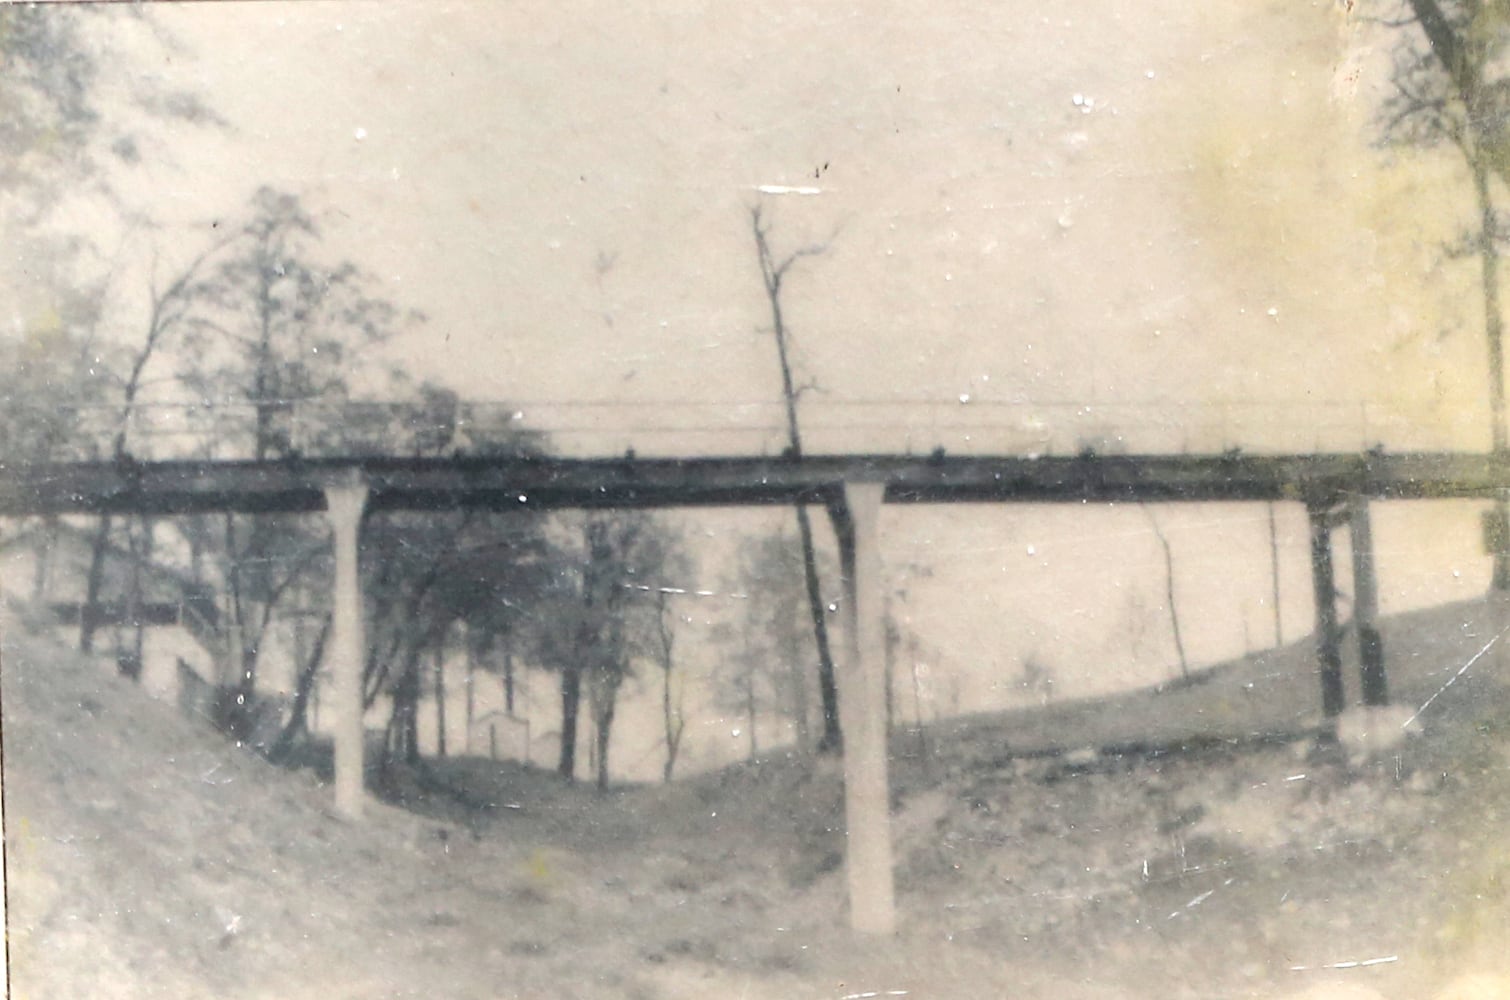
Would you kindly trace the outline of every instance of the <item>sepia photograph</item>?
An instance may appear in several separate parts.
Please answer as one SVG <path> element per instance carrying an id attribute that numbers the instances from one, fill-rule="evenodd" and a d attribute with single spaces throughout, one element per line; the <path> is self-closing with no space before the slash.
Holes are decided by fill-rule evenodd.
<path id="1" fill-rule="evenodd" d="M 1503 337 L 1510 301 L 1510 4 L 1493 0 L 1089 0 L 1082 4 L 499 0 L 73 2 L 0 3 L 0 801 L 7 999 L 110 1000 L 873 1000 L 1510 1000 L 1510 439 Z"/>

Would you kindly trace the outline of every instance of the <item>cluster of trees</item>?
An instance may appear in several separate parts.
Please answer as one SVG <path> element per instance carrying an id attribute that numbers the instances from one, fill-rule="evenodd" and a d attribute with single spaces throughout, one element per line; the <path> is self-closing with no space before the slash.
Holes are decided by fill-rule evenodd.
<path id="1" fill-rule="evenodd" d="M 412 385 L 400 373 L 371 371 L 372 349 L 425 319 L 386 298 L 374 277 L 352 261 L 330 259 L 318 216 L 296 192 L 263 187 L 242 207 L 153 257 L 147 275 L 121 269 L 102 244 L 104 231 L 156 232 L 151 207 L 132 206 L 115 190 L 115 179 L 164 151 L 153 146 L 154 125 L 213 130 L 226 125 L 194 95 L 139 82 L 102 42 L 120 23 L 90 10 L 12 6 L 0 11 L 0 46 L 8 68 L 0 92 L 9 113 L 0 130 L 0 205 L 8 231 L 21 237 L 39 302 L 13 336 L 0 338 L 0 460 L 12 465 L 86 459 L 128 462 L 147 457 L 249 458 L 268 462 L 335 453 L 440 454 L 462 445 L 471 453 L 530 454 L 548 444 L 432 385 Z M 416 758 L 420 701 L 443 684 L 445 649 L 464 649 L 469 668 L 500 672 L 512 700 L 514 664 L 527 661 L 557 672 L 562 690 L 561 771 L 573 773 L 583 695 L 593 727 L 598 781 L 607 781 L 609 739 L 623 682 L 646 664 L 660 674 L 668 778 L 687 732 L 675 662 L 681 615 L 668 585 L 688 564 L 666 524 L 645 516 L 546 517 L 460 512 L 440 515 L 372 517 L 364 530 L 370 629 L 365 691 L 369 706 L 388 698 L 387 757 Z M 286 754 L 309 729 L 308 717 L 331 628 L 329 540 L 319 518 L 223 514 L 157 522 L 141 517 L 102 517 L 95 522 L 77 641 L 87 651 L 110 620 L 101 610 L 113 566 L 181 562 L 197 593 L 214 592 L 218 613 L 201 617 L 199 635 L 220 652 L 220 722 L 238 737 L 248 737 L 262 715 L 265 662 L 278 632 L 297 622 L 292 703 L 273 751 Z M 788 539 L 770 542 L 745 568 L 779 585 L 762 586 L 738 632 L 765 637 L 741 644 L 725 676 L 742 713 L 790 716 L 803 742 L 837 749 L 840 733 L 820 557 L 806 508 L 797 507 L 797 562 Z M 769 224 L 757 207 L 751 218 L 787 408 L 790 455 L 800 458 L 799 396 L 781 295 L 789 270 L 821 245 L 780 256 L 772 249 Z M 55 206 L 79 193 L 117 218 L 91 232 L 69 231 Z M 379 384 L 400 403 L 373 407 L 354 398 L 354 384 Z M 130 676 L 142 668 L 140 623 L 119 662 Z M 138 12 L 130 17 L 167 51 L 174 41 Z M 165 404 L 176 415 L 173 437 L 162 437 Z"/>
<path id="2" fill-rule="evenodd" d="M 9 422 L 0 455 L 17 464 L 88 458 L 133 462 L 152 442 L 140 438 L 149 388 L 215 402 L 241 419 L 203 421 L 190 436 L 174 437 L 174 455 L 280 461 L 312 454 L 442 455 L 463 446 L 469 455 L 538 455 L 548 442 L 441 387 L 386 377 L 389 400 L 377 406 L 353 398 L 353 379 L 372 381 L 388 373 L 362 370 L 372 347 L 421 319 L 380 296 L 375 282 L 351 262 L 325 262 L 316 218 L 294 194 L 264 188 L 256 193 L 239 224 L 216 229 L 201 253 L 149 295 L 149 314 L 136 338 L 104 344 L 78 323 L 64 323 L 46 375 L 32 367 L 11 388 L 4 405 L 39 420 Z M 443 714 L 446 649 L 464 649 L 470 669 L 502 673 L 508 690 L 521 657 L 558 672 L 562 691 L 561 772 L 574 773 L 579 709 L 585 691 L 596 738 L 597 780 L 608 782 L 609 742 L 619 690 L 643 660 L 671 673 L 674 619 L 656 597 L 685 562 L 666 523 L 646 515 L 581 516 L 470 512 L 373 515 L 363 530 L 370 627 L 364 693 L 369 706 L 388 701 L 385 761 L 418 761 L 419 705 L 428 696 Z M 309 730 L 309 710 L 331 630 L 329 536 L 318 516 L 224 514 L 180 518 L 170 526 L 142 517 L 100 517 L 96 524 L 78 636 L 81 649 L 94 648 L 109 561 L 126 552 L 129 565 L 181 558 L 194 585 L 217 591 L 219 611 L 208 639 L 222 662 L 215 716 L 228 733 L 247 740 L 268 714 L 260 676 L 275 634 L 288 622 L 314 623 L 312 641 L 296 643 L 295 690 L 273 754 L 288 754 Z M 134 676 L 141 670 L 141 625 L 137 618 L 132 650 L 121 655 L 122 671 Z M 91 401 L 89 407 L 58 406 L 58 387 Z M 71 354 L 89 362 L 72 370 L 56 363 Z"/>
<path id="3" fill-rule="evenodd" d="M 88 188 L 94 203 L 115 208 L 121 228 L 141 221 L 111 190 L 111 179 L 141 160 L 147 131 L 131 124 L 146 119 L 216 129 L 219 120 L 191 95 L 140 89 L 122 107 L 101 108 L 106 64 L 92 12 L 17 5 L 0 10 L 0 45 L 7 67 L 0 90 L 8 114 L 0 129 L 0 204 L 7 230 L 25 242 L 37 307 L 0 344 L 0 458 L 9 466 L 83 459 L 131 461 L 144 457 L 232 457 L 274 461 L 321 453 L 441 454 L 461 446 L 473 455 L 539 453 L 547 442 L 435 385 L 413 385 L 399 373 L 374 371 L 373 348 L 424 319 L 390 300 L 360 265 L 328 255 L 318 217 L 297 193 L 263 187 L 240 211 L 205 227 L 188 259 L 152 267 L 144 289 L 125 291 L 92 233 L 69 232 L 52 209 L 67 191 Z M 607 782 L 609 740 L 621 685 L 646 662 L 671 679 L 677 618 L 666 605 L 664 580 L 686 564 L 673 531 L 652 516 L 543 516 L 523 512 L 372 516 L 364 530 L 370 628 L 364 692 L 369 707 L 387 700 L 386 760 L 416 760 L 420 703 L 427 693 L 444 713 L 444 652 L 461 648 L 470 668 L 499 673 L 512 701 L 514 665 L 527 659 L 560 675 L 562 699 L 561 771 L 574 773 L 579 711 L 584 692 L 596 735 L 598 781 Z M 222 665 L 215 715 L 228 733 L 247 738 L 266 710 L 264 669 L 277 632 L 296 622 L 294 691 L 271 752 L 286 755 L 305 734 L 331 627 L 329 537 L 321 518 L 224 514 L 157 522 L 140 516 L 96 520 L 79 629 L 80 647 L 90 651 L 107 620 L 101 610 L 112 561 L 125 561 L 137 581 L 141 565 L 179 563 L 195 587 L 215 592 L 218 609 L 199 631 Z M 124 673 L 139 675 L 143 627 L 128 607 L 134 637 L 119 657 Z M 166 403 L 187 419 L 165 446 L 153 417 Z M 357 382 L 386 385 L 381 407 L 355 399 Z M 669 774 L 684 727 L 668 708 Z M 116 309 L 122 302 L 145 303 L 136 319 Z"/>
<path id="4" fill-rule="evenodd" d="M 372 349 L 424 320 L 385 297 L 375 279 L 352 261 L 329 259 L 317 214 L 294 192 L 265 188 L 195 237 L 200 243 L 174 265 L 153 262 L 144 289 L 126 290 L 89 233 L 63 232 L 49 210 L 69 184 L 109 191 L 111 178 L 150 152 L 133 119 L 99 105 L 104 64 L 88 11 L 9 7 L 0 12 L 0 38 L 10 70 L 0 85 L 13 114 L 0 132 L 0 190 L 8 230 L 23 234 L 47 306 L 0 346 L 0 458 L 10 464 L 154 457 L 248 458 L 267 461 L 340 453 L 522 455 L 544 452 L 548 442 L 444 389 L 373 370 Z M 520 511 L 373 515 L 363 529 L 369 636 L 363 693 L 369 709 L 386 702 L 385 760 L 417 761 L 422 705 L 434 705 L 439 752 L 445 753 L 446 655 L 461 652 L 469 672 L 500 676 L 510 714 L 522 664 L 551 671 L 559 681 L 561 718 L 558 768 L 574 775 L 584 707 L 590 724 L 597 782 L 608 782 L 610 741 L 620 692 L 636 673 L 658 677 L 668 780 L 688 731 L 677 637 L 688 620 L 675 595 L 690 563 L 667 523 L 645 514 L 543 515 Z M 329 538 L 320 517 L 220 515 L 161 520 L 106 516 L 95 521 L 78 640 L 89 651 L 110 621 L 101 611 L 122 562 L 137 583 L 140 565 L 178 563 L 198 593 L 214 593 L 216 609 L 196 630 L 221 663 L 215 714 L 228 733 L 247 740 L 267 717 L 267 658 L 291 629 L 279 652 L 294 659 L 292 692 L 268 752 L 288 756 L 307 735 L 331 628 Z M 800 550 L 784 537 L 750 542 L 740 587 L 757 595 L 728 631 L 735 652 L 718 679 L 730 708 L 748 717 L 753 753 L 760 715 L 791 717 L 803 744 L 837 744 L 837 713 L 818 560 L 806 511 L 799 511 Z M 794 380 L 780 307 L 781 281 L 792 264 L 818 247 L 774 259 L 758 212 L 752 221 L 772 308 L 793 452 L 800 455 Z M 134 101 L 141 114 L 207 128 L 221 126 L 213 113 L 188 94 L 149 92 Z M 127 649 L 117 649 L 123 673 L 139 676 L 143 646 L 140 617 L 127 607 Z M 353 398 L 353 384 L 385 384 L 389 403 L 377 407 Z M 173 438 L 158 437 L 161 406 L 185 403 Z M 119 302 L 142 302 L 139 314 L 104 316 Z M 132 209 L 106 196 L 125 219 Z"/>
<path id="5" fill-rule="evenodd" d="M 379 295 L 374 282 L 352 263 L 320 260 L 320 228 L 297 196 L 265 188 L 255 194 L 242 223 L 220 236 L 150 298 L 150 315 L 139 341 L 119 353 L 120 364 L 95 363 L 105 384 L 95 390 L 116 405 L 108 441 L 90 423 L 56 424 L 46 440 L 7 443 L 6 452 L 23 461 L 108 457 L 131 461 L 142 389 L 160 368 L 177 391 L 230 405 L 243 419 L 207 422 L 188 440 L 197 455 L 277 461 L 313 454 L 379 453 L 418 456 L 449 454 L 462 441 L 468 454 L 518 456 L 542 453 L 548 442 L 438 386 L 387 378 L 391 399 L 379 407 L 352 399 L 351 381 L 385 373 L 361 372 L 370 348 L 419 320 Z M 559 673 L 562 695 L 561 772 L 574 774 L 578 711 L 585 690 L 594 726 L 598 782 L 608 783 L 609 742 L 619 690 L 669 621 L 653 598 L 681 558 L 672 531 L 645 514 L 581 517 L 469 511 L 372 516 L 363 532 L 370 627 L 364 690 L 368 706 L 389 702 L 384 761 L 418 762 L 420 702 L 432 697 L 444 741 L 444 659 L 447 647 L 463 647 L 470 669 L 503 673 L 507 689 L 522 655 Z M 177 526 L 194 581 L 220 591 L 219 635 L 224 664 L 216 720 L 234 736 L 248 740 L 265 713 L 258 675 L 276 628 L 285 621 L 318 621 L 313 641 L 297 651 L 296 682 L 287 719 L 270 750 L 286 755 L 309 730 L 308 713 L 331 629 L 329 537 L 320 517 L 224 514 L 183 519 Z M 135 561 L 169 549 L 156 540 L 163 528 L 143 518 L 102 518 L 98 522 L 82 617 L 80 647 L 92 648 L 107 555 L 125 548 Z M 39 381 L 17 386 L 16 404 L 45 409 L 48 385 Z M 671 639 L 661 637 L 663 667 L 669 674 Z M 121 660 L 140 668 L 140 626 L 135 654 Z"/>

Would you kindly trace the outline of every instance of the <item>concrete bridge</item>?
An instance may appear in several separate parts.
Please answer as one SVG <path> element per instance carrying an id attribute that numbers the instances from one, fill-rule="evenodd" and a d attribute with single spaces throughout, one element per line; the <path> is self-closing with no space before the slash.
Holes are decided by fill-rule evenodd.
<path id="1" fill-rule="evenodd" d="M 535 510 L 813 504 L 829 511 L 839 543 L 848 619 L 839 676 L 844 747 L 851 922 L 857 930 L 888 934 L 895 928 L 884 689 L 884 606 L 878 524 L 882 503 L 1066 503 L 1280 501 L 1303 503 L 1309 513 L 1322 703 L 1327 718 L 1341 714 L 1343 703 L 1331 538 L 1338 525 L 1350 528 L 1364 703 L 1378 706 L 1388 701 L 1383 652 L 1375 625 L 1377 601 L 1369 512 L 1370 501 L 1385 499 L 1494 498 L 1510 488 L 1510 456 L 1449 453 L 1280 455 L 1096 455 L 1029 457 L 842 455 L 795 458 L 607 459 L 457 456 L 449 458 L 346 457 L 266 462 L 208 461 L 102 462 L 0 467 L 0 516 L 60 514 L 326 513 L 335 538 L 334 632 L 329 655 L 335 682 L 335 798 L 340 813 L 359 819 L 364 798 L 361 677 L 365 642 L 357 543 L 366 511 Z"/>

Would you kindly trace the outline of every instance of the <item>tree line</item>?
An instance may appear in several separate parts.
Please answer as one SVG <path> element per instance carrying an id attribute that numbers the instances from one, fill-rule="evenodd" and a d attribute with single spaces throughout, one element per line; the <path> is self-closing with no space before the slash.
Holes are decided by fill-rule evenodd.
<path id="1" fill-rule="evenodd" d="M 129 463 L 144 457 L 246 458 L 272 462 L 322 454 L 527 455 L 546 453 L 549 441 L 447 389 L 377 365 L 378 348 L 425 323 L 425 317 L 392 301 L 360 263 L 329 257 L 320 219 L 298 192 L 262 187 L 242 207 L 179 242 L 176 264 L 154 251 L 141 289 L 126 288 L 100 232 L 76 232 L 59 223 L 58 204 L 78 196 L 113 215 L 113 224 L 167 241 L 148 206 L 132 206 L 114 182 L 144 161 L 167 155 L 154 141 L 163 128 L 214 131 L 228 126 L 194 94 L 140 82 L 102 40 L 129 19 L 169 51 L 173 40 L 145 14 L 15 6 L 0 10 L 0 47 L 8 64 L 0 92 L 10 113 L 0 131 L 0 211 L 23 247 L 46 307 L 0 343 L 0 460 L 10 466 L 84 459 Z M 516 673 L 526 662 L 558 676 L 561 718 L 558 769 L 573 775 L 583 710 L 592 728 L 596 779 L 607 783 L 610 738 L 625 680 L 653 669 L 658 676 L 668 779 L 687 732 L 677 637 L 689 620 L 674 594 L 693 563 L 673 525 L 648 514 L 537 515 L 526 511 L 372 515 L 363 532 L 369 633 L 363 692 L 369 709 L 387 701 L 383 761 L 418 760 L 420 703 L 431 697 L 444 753 L 445 651 L 462 651 L 469 671 L 499 675 L 511 711 Z M 114 629 L 121 672 L 139 678 L 143 653 L 143 566 L 179 566 L 198 601 L 197 635 L 217 653 L 215 720 L 229 734 L 246 741 L 276 706 L 282 724 L 267 750 L 288 757 L 306 737 L 331 624 L 329 540 L 319 517 L 221 514 L 176 518 L 101 516 L 91 526 L 77 642 L 93 652 L 103 629 Z M 760 715 L 794 718 L 799 737 L 833 748 L 839 739 L 824 599 L 810 523 L 798 508 L 800 570 L 778 551 L 793 540 L 755 541 L 745 569 L 767 574 L 745 607 L 743 626 L 725 622 L 723 640 L 737 651 L 716 675 L 721 700 L 748 720 L 752 754 Z M 800 456 L 796 386 L 779 296 L 786 271 L 815 247 L 778 259 L 759 211 L 753 217 L 757 254 L 773 313 L 792 453 Z M 266 660 L 292 623 L 294 679 L 286 711 L 267 696 Z M 381 384 L 391 405 L 373 406 L 359 398 L 355 385 Z M 124 614 L 106 614 L 107 592 L 125 575 Z M 160 437 L 164 403 L 179 416 L 172 438 Z M 808 684 L 816 684 L 822 714 L 810 724 Z"/>

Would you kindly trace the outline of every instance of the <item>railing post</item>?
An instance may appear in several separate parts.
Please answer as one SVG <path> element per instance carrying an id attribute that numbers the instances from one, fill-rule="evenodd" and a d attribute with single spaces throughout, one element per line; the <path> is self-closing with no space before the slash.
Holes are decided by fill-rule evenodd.
<path id="1" fill-rule="evenodd" d="M 335 798 L 337 811 L 349 819 L 361 818 L 364 790 L 364 711 L 362 681 L 365 641 L 359 570 L 359 532 L 368 492 L 367 484 L 357 475 L 348 480 L 325 487 L 327 517 L 332 528 L 335 565 L 333 616 L 330 653 L 333 676 Z"/>
<path id="2" fill-rule="evenodd" d="M 846 594 L 845 656 L 841 664 L 839 705 L 842 718 L 847 847 L 846 862 L 852 928 L 867 934 L 893 934 L 896 927 L 893 861 L 889 808 L 888 743 L 884 664 L 885 649 L 884 598 L 878 527 L 885 484 L 845 483 L 843 512 L 836 516 Z"/>

